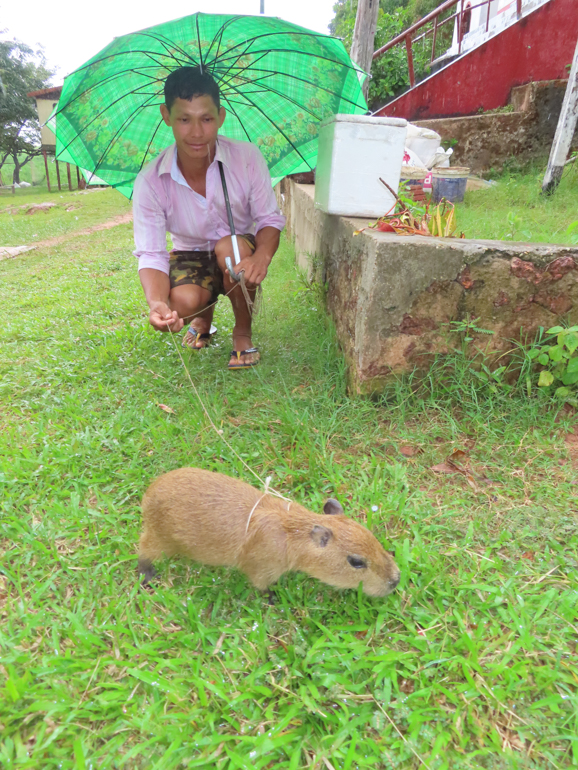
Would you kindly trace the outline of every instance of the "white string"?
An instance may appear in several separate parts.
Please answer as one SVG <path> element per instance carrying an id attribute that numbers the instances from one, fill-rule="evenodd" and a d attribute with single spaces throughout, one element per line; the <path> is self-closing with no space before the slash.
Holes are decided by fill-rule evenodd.
<path id="1" fill-rule="evenodd" d="M 268 493 L 290 503 L 291 501 L 273 488 L 269 488 L 268 481 L 264 481 L 243 459 L 234 449 L 224 437 L 222 432 L 217 428 L 212 419 L 193 381 L 189 371 L 186 366 L 185 362 L 172 330 L 168 327 L 171 337 L 189 380 L 196 396 L 210 424 L 215 432 L 248 471 L 262 484 L 266 491 L 265 494 Z"/>

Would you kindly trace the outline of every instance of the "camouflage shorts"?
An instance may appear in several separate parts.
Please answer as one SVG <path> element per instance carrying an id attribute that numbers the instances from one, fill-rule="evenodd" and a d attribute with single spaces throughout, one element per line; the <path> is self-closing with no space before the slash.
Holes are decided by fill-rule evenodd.
<path id="1" fill-rule="evenodd" d="M 170 256 L 170 288 L 186 285 L 198 285 L 211 293 L 211 302 L 216 301 L 219 295 L 224 293 L 222 273 L 219 268 L 214 251 L 171 251 Z M 256 247 L 255 238 L 251 233 L 238 236 L 246 241 L 254 251 Z"/>

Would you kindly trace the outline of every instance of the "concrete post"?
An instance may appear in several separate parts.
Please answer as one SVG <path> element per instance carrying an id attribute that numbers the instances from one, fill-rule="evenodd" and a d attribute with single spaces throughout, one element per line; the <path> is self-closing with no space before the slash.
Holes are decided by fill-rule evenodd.
<path id="1" fill-rule="evenodd" d="M 578 40 L 558 123 L 542 187 L 543 192 L 547 194 L 554 192 L 560 181 L 572 140 L 578 121 Z"/>

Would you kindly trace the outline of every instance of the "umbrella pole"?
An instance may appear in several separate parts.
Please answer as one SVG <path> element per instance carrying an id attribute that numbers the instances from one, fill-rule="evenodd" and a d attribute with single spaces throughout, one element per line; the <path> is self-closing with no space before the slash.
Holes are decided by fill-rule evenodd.
<path id="1" fill-rule="evenodd" d="M 219 168 L 223 190 L 228 219 L 235 262 L 235 266 L 241 261 L 232 213 L 228 193 L 225 177 L 223 165 L 221 161 L 218 161 Z M 240 275 L 234 272 L 230 256 L 225 259 L 227 268 L 232 278 L 239 283 L 240 280 Z"/>

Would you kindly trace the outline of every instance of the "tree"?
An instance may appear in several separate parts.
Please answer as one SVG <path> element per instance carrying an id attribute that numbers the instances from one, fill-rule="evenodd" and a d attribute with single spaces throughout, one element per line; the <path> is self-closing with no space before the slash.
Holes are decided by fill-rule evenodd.
<path id="1" fill-rule="evenodd" d="M 369 83 L 368 102 L 371 110 L 375 110 L 409 87 L 409 79 L 405 47 L 397 46 L 371 63 L 371 79 Z M 374 44 L 374 49 L 380 48 L 424 16 L 440 4 L 442 0 L 379 0 L 379 9 Z M 337 0 L 333 7 L 335 15 L 329 25 L 329 31 L 335 36 L 343 39 L 345 47 L 349 50 L 352 43 L 358 3 L 357 0 Z M 416 79 L 428 73 L 431 54 L 431 38 L 414 47 L 414 66 Z M 442 31 L 438 32 L 438 48 L 452 41 L 445 38 L 452 30 L 451 25 L 446 25 Z M 446 15 L 453 11 L 449 10 Z"/>
<path id="2" fill-rule="evenodd" d="M 379 8 L 379 0 L 358 0 L 358 4 L 355 24 L 352 43 L 350 53 L 351 59 L 359 65 L 364 71 L 369 72 L 371 69 L 374 46 L 374 41 L 377 24 Z M 369 84 L 366 80 L 363 85 L 363 92 L 366 99 L 367 99 Z"/>
<path id="3" fill-rule="evenodd" d="M 0 170 L 9 157 L 14 161 L 13 183 L 20 183 L 20 170 L 34 157 L 40 154 L 40 128 L 34 100 L 26 95 L 30 92 L 49 87 L 49 80 L 53 73 L 47 69 L 43 52 L 41 48 L 34 50 L 18 40 L 0 40 Z"/>

